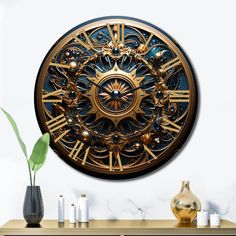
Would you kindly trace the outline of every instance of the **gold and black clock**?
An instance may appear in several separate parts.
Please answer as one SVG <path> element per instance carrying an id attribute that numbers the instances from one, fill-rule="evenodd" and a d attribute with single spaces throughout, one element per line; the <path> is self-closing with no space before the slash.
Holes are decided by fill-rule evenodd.
<path id="1" fill-rule="evenodd" d="M 193 126 L 197 109 L 197 89 L 196 80 L 190 63 L 180 46 L 162 30 L 151 24 L 137 19 L 126 17 L 105 17 L 92 20 L 79 25 L 72 29 L 60 38 L 49 51 L 42 63 L 38 75 L 35 87 L 35 108 L 39 125 L 43 132 L 49 132 L 51 136 L 51 146 L 58 155 L 67 163 L 78 170 L 97 177 L 113 179 L 121 179 L 135 177 L 149 172 L 161 166 L 167 161 L 172 158 L 186 140 Z"/>

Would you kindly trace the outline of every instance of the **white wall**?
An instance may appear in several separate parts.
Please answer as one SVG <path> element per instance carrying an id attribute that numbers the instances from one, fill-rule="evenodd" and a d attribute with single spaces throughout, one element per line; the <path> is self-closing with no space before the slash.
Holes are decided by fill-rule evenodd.
<path id="1" fill-rule="evenodd" d="M 182 1 L 161 1 L 157 0 L 141 1 L 132 1 L 122 0 L 116 1 L 100 0 L 96 1 L 28 0 L 0 0 L 0 105 L 10 112 L 16 120 L 24 140 L 30 153 L 35 141 L 41 134 L 36 120 L 33 101 L 35 80 L 40 64 L 48 50 L 59 37 L 74 26 L 89 19 L 106 15 L 124 15 L 136 17 L 154 23 L 172 35 L 183 47 L 189 55 L 197 73 L 200 85 L 201 99 L 200 113 L 196 128 L 189 143 L 173 161 L 157 172 L 133 180 L 116 182 L 93 178 L 76 171 L 59 159 L 53 151 L 49 151 L 48 159 L 45 165 L 38 175 L 38 182 L 41 186 L 45 205 L 45 218 L 56 218 L 57 210 L 56 198 L 60 194 L 64 194 L 68 203 L 75 200 L 81 192 L 87 193 L 92 202 L 91 209 L 91 218 L 126 218 L 139 219 L 143 216 L 147 218 L 173 218 L 169 206 L 170 200 L 179 190 L 181 180 L 190 180 L 193 192 L 205 203 L 209 201 L 224 217 L 236 222 L 236 167 L 235 140 L 236 128 L 235 124 L 236 78 L 235 72 L 236 64 L 236 27 L 235 1 Z M 11 218 L 22 218 L 22 207 L 25 189 L 29 181 L 25 162 L 15 137 L 6 119 L 1 112 L 0 117 L 0 225 Z M 144 210 L 142 215 L 137 208 Z"/>

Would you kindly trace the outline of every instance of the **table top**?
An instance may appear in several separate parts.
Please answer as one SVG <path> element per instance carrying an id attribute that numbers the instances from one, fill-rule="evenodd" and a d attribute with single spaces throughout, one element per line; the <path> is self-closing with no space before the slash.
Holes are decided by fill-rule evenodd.
<path id="1" fill-rule="evenodd" d="M 233 223 L 227 220 L 221 220 L 221 226 L 218 228 L 210 228 L 209 226 L 204 228 L 197 228 L 196 224 L 188 225 L 179 225 L 176 220 L 92 220 L 88 223 L 83 223 L 71 224 L 67 221 L 64 223 L 58 223 L 57 220 L 44 220 L 41 222 L 39 227 L 27 227 L 25 220 L 11 220 L 0 228 L 0 232 L 8 234 L 15 232 L 19 233 L 19 235 L 23 233 L 34 233 L 38 234 L 42 233 L 42 235 L 46 233 L 52 234 L 55 233 L 58 235 L 62 235 L 64 233 L 71 235 L 75 234 L 79 235 L 80 234 L 89 234 L 93 235 L 97 234 L 104 235 L 127 235 L 131 234 L 140 235 L 150 235 L 154 234 L 157 235 L 162 233 L 165 234 L 169 233 L 187 235 L 201 234 L 208 235 L 212 234 L 217 235 L 217 234 L 230 235 L 236 235 L 236 224 Z"/>
<path id="2" fill-rule="evenodd" d="M 38 228 L 51 229 L 55 229 L 64 228 L 69 229 L 73 228 L 102 229 L 120 229 L 118 228 L 127 229 L 137 229 L 142 228 L 151 229 L 166 228 L 170 229 L 170 228 L 174 229 L 179 228 L 197 228 L 196 224 L 186 225 L 179 225 L 176 220 L 92 220 L 88 223 L 71 224 L 66 220 L 64 224 L 60 223 L 56 220 L 42 220 Z M 23 220 L 11 220 L 4 224 L 1 228 L 2 230 L 13 229 L 27 229 L 26 222 Z M 233 223 L 227 220 L 221 220 L 221 224 L 220 228 L 236 228 L 236 224 Z"/>

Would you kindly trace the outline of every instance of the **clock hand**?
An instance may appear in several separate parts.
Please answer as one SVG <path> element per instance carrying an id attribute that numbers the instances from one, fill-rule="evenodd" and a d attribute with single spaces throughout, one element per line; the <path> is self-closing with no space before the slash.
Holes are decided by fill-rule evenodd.
<path id="1" fill-rule="evenodd" d="M 129 93 L 133 92 L 148 85 L 151 83 L 145 83 L 147 84 L 142 84 L 141 86 L 134 88 L 131 89 L 121 94 L 119 97 L 122 97 L 128 94 Z"/>
<path id="2" fill-rule="evenodd" d="M 112 95 L 112 93 L 105 88 L 99 85 L 91 80 L 87 78 L 88 81 L 94 85 L 102 90 L 106 93 L 110 95 L 111 97 Z"/>
<path id="3" fill-rule="evenodd" d="M 134 88 L 127 91 L 121 94 L 119 97 L 122 97 L 128 94 L 129 93 L 131 93 L 139 89 L 140 88 L 142 87 L 140 86 L 135 88 Z"/>

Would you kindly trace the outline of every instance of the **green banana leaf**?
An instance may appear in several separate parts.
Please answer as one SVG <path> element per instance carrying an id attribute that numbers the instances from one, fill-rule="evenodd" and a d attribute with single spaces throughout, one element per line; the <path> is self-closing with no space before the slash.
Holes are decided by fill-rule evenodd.
<path id="1" fill-rule="evenodd" d="M 27 159 L 27 151 L 26 146 L 20 136 L 16 123 L 9 113 L 7 113 L 2 107 L 1 109 L 6 116 L 14 131 L 19 143 L 24 154 Z"/>
<path id="2" fill-rule="evenodd" d="M 36 172 L 37 171 L 42 167 L 46 159 L 47 154 L 50 141 L 50 135 L 47 133 L 45 133 L 39 138 L 35 144 L 31 155 L 29 159 L 29 163 L 32 171 Z"/>

